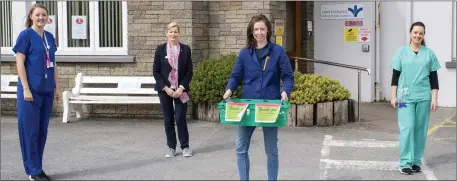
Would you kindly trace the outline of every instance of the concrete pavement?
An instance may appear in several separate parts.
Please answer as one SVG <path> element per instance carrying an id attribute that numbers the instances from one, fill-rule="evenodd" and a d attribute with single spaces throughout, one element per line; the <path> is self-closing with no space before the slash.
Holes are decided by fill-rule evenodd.
<path id="1" fill-rule="evenodd" d="M 189 121 L 191 146 L 196 154 L 190 158 L 182 157 L 180 149 L 176 158 L 168 159 L 164 157 L 166 147 L 163 126 L 160 120 L 154 121 L 145 120 L 89 119 L 67 124 L 61 123 L 61 118 L 53 118 L 50 125 L 43 167 L 48 174 L 57 180 L 137 179 L 158 180 L 175 179 L 234 180 L 238 179 L 236 163 L 235 144 L 236 127 L 197 121 Z M 280 129 L 279 137 L 280 179 L 306 180 L 317 179 L 356 179 L 435 180 L 456 180 L 455 119 L 447 119 L 455 115 L 455 108 L 443 108 L 432 114 L 429 126 L 442 125 L 431 133 L 426 147 L 424 172 L 408 176 L 398 173 L 398 133 L 394 110 L 384 103 L 366 103 L 362 109 L 362 122 L 337 127 L 285 128 Z M 17 122 L 15 117 L 1 116 L 1 180 L 27 179 L 23 171 L 17 131 Z M 254 133 L 251 143 L 250 153 L 251 169 L 251 179 L 266 179 L 266 157 L 264 152 L 262 128 L 258 128 Z"/>

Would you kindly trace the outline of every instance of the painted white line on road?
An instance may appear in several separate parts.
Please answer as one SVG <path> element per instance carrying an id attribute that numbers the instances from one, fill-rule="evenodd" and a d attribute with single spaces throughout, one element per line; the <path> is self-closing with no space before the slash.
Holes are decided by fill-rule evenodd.
<path id="1" fill-rule="evenodd" d="M 366 170 L 385 170 L 389 171 L 398 170 L 398 162 L 392 161 L 372 161 L 352 160 L 337 160 L 325 159 L 321 159 L 321 162 L 325 162 L 329 168 L 338 169 L 345 169 Z"/>
<path id="2" fill-rule="evenodd" d="M 328 159 L 330 154 L 330 147 L 327 145 L 325 143 L 332 140 L 332 136 L 330 135 L 325 135 L 325 136 L 322 147 L 321 154 L 321 160 L 324 159 Z M 324 169 L 324 171 L 320 178 L 322 180 L 327 180 L 328 170 L 329 165 L 325 162 L 320 161 L 320 165 L 319 166 Z"/>
<path id="3" fill-rule="evenodd" d="M 364 141 L 355 141 L 335 140 L 327 140 L 329 141 L 324 141 L 324 145 L 338 147 L 369 147 L 373 148 L 388 147 L 396 147 L 399 145 L 397 141 L 374 141 L 370 140 Z"/>
<path id="4" fill-rule="evenodd" d="M 330 135 L 325 135 L 325 136 L 321 152 L 321 158 L 328 158 L 330 154 L 330 149 L 329 145 L 325 144 L 328 142 L 332 141 L 332 136 Z"/>
<path id="5" fill-rule="evenodd" d="M 324 171 L 320 178 L 322 180 L 328 180 L 328 169 L 341 169 L 364 170 L 373 170 L 394 171 L 398 171 L 398 161 L 374 161 L 352 160 L 334 160 L 330 159 L 330 148 L 333 147 L 368 147 L 375 148 L 386 147 L 384 148 L 393 147 L 399 147 L 398 141 L 376 141 L 373 139 L 366 139 L 362 141 L 356 141 L 334 140 L 331 135 L 325 135 L 323 142 L 321 153 L 321 157 L 319 167 L 324 170 Z M 426 161 L 422 158 L 422 171 L 427 180 L 438 180 L 433 171 L 427 166 Z"/>
<path id="6" fill-rule="evenodd" d="M 428 180 L 438 180 L 434 173 L 427 165 L 425 160 L 423 158 L 422 160 L 422 171 L 425 176 L 427 179 Z"/>

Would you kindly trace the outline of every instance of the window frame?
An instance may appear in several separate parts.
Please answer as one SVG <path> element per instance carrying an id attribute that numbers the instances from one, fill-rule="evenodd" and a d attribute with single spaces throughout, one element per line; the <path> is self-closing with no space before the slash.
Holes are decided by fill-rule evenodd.
<path id="1" fill-rule="evenodd" d="M 89 31 L 90 47 L 68 47 L 68 25 L 67 18 L 68 16 L 66 12 L 67 2 L 54 0 L 57 4 L 57 13 L 58 19 L 57 26 L 58 32 L 57 30 L 59 44 L 57 48 L 56 55 L 104 55 L 128 55 L 128 14 L 127 1 L 122 1 L 121 5 L 122 9 L 122 47 L 99 47 L 99 36 L 95 36 L 99 33 L 99 15 L 98 11 L 99 1 L 89 1 Z M 36 1 L 24 2 L 18 2 L 12 1 L 12 3 L 26 3 L 27 8 L 18 8 L 15 9 L 13 4 L 12 12 L 21 11 L 17 15 L 15 12 L 12 16 L 14 22 L 20 18 L 25 24 L 25 18 L 31 6 L 36 3 Z M 22 27 L 18 26 L 13 26 L 13 46 L 15 46 L 17 34 L 25 28 L 22 22 Z M 12 47 L 1 47 L 1 55 L 15 55 L 12 51 Z M 15 6 L 20 7 L 20 5 Z"/>
<path id="2" fill-rule="evenodd" d="M 16 38 L 14 36 L 15 35 L 14 31 L 15 27 L 14 29 L 14 23 L 12 23 L 10 27 L 11 27 L 11 32 L 12 30 L 13 37 L 11 37 L 12 42 L 12 46 L 10 47 L 0 47 L 0 50 L 1 54 L 13 54 L 13 53 L 12 49 L 16 41 Z M 14 16 L 12 12 L 13 12 L 13 7 L 14 7 L 13 5 L 14 1 L 11 1 L 11 5 L 10 10 L 11 10 L 10 15 L 12 18 L 11 17 L 11 22 L 16 22 L 13 20 L 15 20 L 13 16 Z M 5 52 L 9 52 L 10 53 L 5 53 Z"/>

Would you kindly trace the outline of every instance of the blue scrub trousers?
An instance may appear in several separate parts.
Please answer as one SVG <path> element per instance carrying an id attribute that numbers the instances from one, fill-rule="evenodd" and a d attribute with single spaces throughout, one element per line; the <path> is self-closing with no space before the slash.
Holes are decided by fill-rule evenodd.
<path id="1" fill-rule="evenodd" d="M 241 180 L 249 180 L 250 163 L 249 160 L 248 152 L 252 135 L 255 130 L 256 126 L 238 126 L 238 130 L 236 142 L 237 163 L 240 179 Z M 277 141 L 278 143 L 278 127 L 263 127 L 264 140 L 265 150 L 267 158 L 267 164 L 268 180 L 277 180 L 278 174 L 278 167 L 279 163 Z"/>
<path id="2" fill-rule="evenodd" d="M 416 165 L 421 166 L 421 158 L 423 157 L 427 135 L 430 112 L 431 101 L 422 101 L 418 102 L 412 102 L 405 105 L 408 107 L 398 108 L 398 122 L 400 134 L 399 136 L 400 156 L 399 164 L 400 168 L 411 168 L 412 165 Z"/>
<path id="3" fill-rule="evenodd" d="M 17 103 L 18 125 L 18 130 L 23 162 L 24 168 L 27 175 L 36 175 L 42 172 L 42 164 L 43 154 L 47 137 L 48 126 L 53 104 L 54 96 L 54 92 L 38 93 L 31 90 L 33 101 L 25 101 L 23 91 L 22 89 L 18 89 L 17 94 Z"/>

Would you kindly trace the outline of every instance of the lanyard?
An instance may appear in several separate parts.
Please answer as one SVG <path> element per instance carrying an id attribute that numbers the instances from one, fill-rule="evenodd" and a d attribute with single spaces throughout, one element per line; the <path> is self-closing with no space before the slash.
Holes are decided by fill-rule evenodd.
<path id="1" fill-rule="evenodd" d="M 44 32 L 43 37 L 44 35 L 44 40 L 43 44 L 45 48 L 46 52 L 46 59 L 45 74 L 45 78 L 47 78 L 47 68 L 50 68 L 50 63 L 49 48 L 50 50 L 49 44 L 46 37 L 46 35 Z"/>

